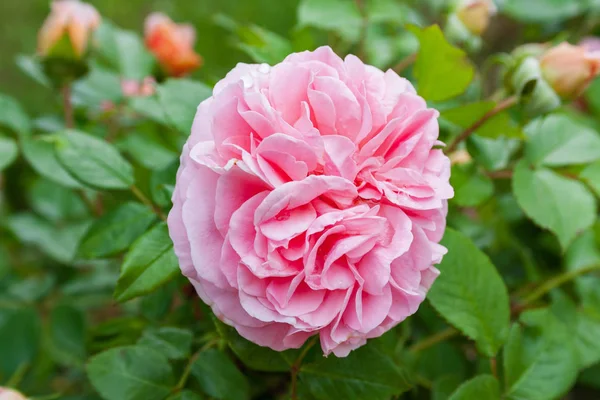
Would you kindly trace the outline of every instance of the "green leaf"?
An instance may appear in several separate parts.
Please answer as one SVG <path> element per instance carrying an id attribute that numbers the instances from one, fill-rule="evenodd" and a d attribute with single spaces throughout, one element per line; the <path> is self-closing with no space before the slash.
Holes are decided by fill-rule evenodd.
<path id="1" fill-rule="evenodd" d="M 581 368 L 586 368 L 591 366 L 600 362 L 600 343 L 598 339 L 600 336 L 600 314 L 592 312 L 589 309 L 575 312 L 576 317 L 575 342 L 576 349 Z"/>
<path id="2" fill-rule="evenodd" d="M 18 147 L 16 141 L 10 138 L 0 137 L 0 172 L 14 162 L 17 157 L 18 153 Z"/>
<path id="3" fill-rule="evenodd" d="M 216 349 L 209 349 L 199 353 L 198 357 L 192 366 L 191 372 L 204 392 L 213 398 L 227 400 L 250 399 L 250 386 L 244 375 L 240 372 L 232 361 L 223 353 Z"/>
<path id="4" fill-rule="evenodd" d="M 118 28 L 105 20 L 96 32 L 95 39 L 99 49 L 100 54 L 111 64 L 119 70 L 120 74 L 123 78 L 140 80 L 152 74 L 155 62 L 153 56 L 149 53 L 140 37 L 135 33 Z"/>
<path id="5" fill-rule="evenodd" d="M 538 119 L 528 125 L 525 130 L 528 137 L 525 149 L 526 158 L 531 163 L 537 166 L 562 166 L 574 164 L 582 164 L 595 161 L 600 159 L 600 135 L 590 128 L 577 122 L 565 115 L 552 115 Z"/>
<path id="6" fill-rule="evenodd" d="M 183 390 L 183 391 L 168 398 L 167 400 L 201 400 L 204 398 L 199 395 L 191 391 L 187 390 Z"/>
<path id="7" fill-rule="evenodd" d="M 173 190 L 175 183 L 176 174 L 179 167 L 179 160 L 176 160 L 164 169 L 153 171 L 150 177 L 150 193 L 154 202 L 161 207 L 166 207 L 170 205 Z"/>
<path id="8" fill-rule="evenodd" d="M 354 1 L 340 0 L 302 0 L 299 5 L 298 10 L 298 23 L 299 27 L 304 27 L 309 26 L 337 33 L 341 38 L 350 43 L 356 43 L 360 38 L 362 25 L 363 23 L 360 11 L 357 5 Z"/>
<path id="9" fill-rule="evenodd" d="M 89 225 L 89 221 L 84 221 L 63 225 L 57 227 L 42 219 L 32 214 L 26 213 L 12 214 L 8 220 L 8 226 L 11 230 L 21 241 L 38 246 L 43 251 L 58 262 L 69 264 L 74 260 L 77 247 L 82 237 L 85 233 Z"/>
<path id="10" fill-rule="evenodd" d="M 179 154 L 168 148 L 166 144 L 161 141 L 158 133 L 150 132 L 131 132 L 117 145 L 123 150 L 127 151 L 135 161 L 146 168 L 155 170 L 162 169 L 166 167 L 178 159 Z"/>
<path id="11" fill-rule="evenodd" d="M 95 67 L 91 69 L 90 73 L 73 85 L 72 99 L 73 103 L 79 106 L 99 108 L 107 102 L 116 103 L 123 99 L 123 94 L 121 86 L 121 78 L 116 74 L 99 67 Z"/>
<path id="12" fill-rule="evenodd" d="M 150 292 L 172 279 L 179 271 L 177 258 L 173 250 L 173 244 L 169 236 L 167 224 L 161 222 L 137 240 L 125 257 L 115 291 L 114 297 L 121 302 Z"/>
<path id="13" fill-rule="evenodd" d="M 448 43 L 437 24 L 423 29 L 413 26 L 407 28 L 416 35 L 420 43 L 420 47 L 414 67 L 414 75 L 418 82 L 418 93 L 428 101 L 443 101 L 457 96 L 465 92 L 474 77 L 474 69 L 464 51 Z"/>
<path id="14" fill-rule="evenodd" d="M 533 170 L 529 168 L 526 162 L 522 160 L 516 165 L 513 180 L 513 191 L 520 206 L 529 217 L 537 224 L 544 228 L 548 229 L 557 236 L 564 250 L 578 234 L 592 225 L 596 218 L 596 202 L 594 197 L 582 183 L 563 177 L 548 169 L 541 169 Z"/>
<path id="15" fill-rule="evenodd" d="M 220 336 L 226 340 L 230 348 L 235 354 L 247 367 L 258 371 L 277 372 L 288 372 L 292 364 L 286 361 L 285 354 L 293 354 L 296 350 L 288 350 L 284 352 L 278 352 L 266 347 L 259 346 L 245 339 L 238 334 L 235 329 L 225 324 L 216 318 L 212 318 L 215 324 Z"/>
<path id="16" fill-rule="evenodd" d="M 23 155 L 32 167 L 37 173 L 53 182 L 66 187 L 75 189 L 79 189 L 83 187 L 78 181 L 74 179 L 58 161 L 54 149 L 54 145 L 45 139 L 48 136 L 37 136 L 33 137 L 21 137 L 21 147 Z"/>
<path id="17" fill-rule="evenodd" d="M 55 139 L 56 153 L 59 162 L 68 170 L 71 175 L 80 181 L 92 187 L 102 189 L 127 189 L 134 184 L 133 168 L 119 153 L 115 148 L 108 143 L 100 139 L 82 132 L 71 130 L 61 134 Z"/>
<path id="18" fill-rule="evenodd" d="M 69 365 L 73 364 L 78 365 L 82 365 L 86 358 L 86 326 L 85 315 L 77 308 L 67 305 L 59 305 L 52 310 L 50 317 L 50 336 L 52 345 L 51 348 L 55 359 L 59 362 Z"/>
<path id="19" fill-rule="evenodd" d="M 496 171 L 506 168 L 509 164 L 510 159 L 519 147 L 520 141 L 516 139 L 510 139 L 503 137 L 495 139 L 481 137 L 477 135 L 471 135 L 467 142 L 467 149 L 475 161 L 489 171 Z"/>
<path id="20" fill-rule="evenodd" d="M 36 179 L 29 189 L 28 194 L 29 203 L 33 210 L 50 221 L 57 222 L 80 219 L 88 216 L 88 210 L 86 205 L 79 195 L 70 190 L 45 179 Z"/>
<path id="21" fill-rule="evenodd" d="M 302 383 L 307 386 L 311 393 L 318 399 L 372 400 L 389 399 L 392 395 L 397 395 L 409 389 L 411 385 L 408 380 L 406 371 L 402 370 L 389 356 L 382 353 L 372 346 L 364 346 L 353 351 L 346 358 L 339 358 L 332 356 L 320 359 L 314 362 L 303 364 L 300 370 L 300 378 Z"/>
<path id="22" fill-rule="evenodd" d="M 170 394 L 171 388 L 175 381 L 172 369 L 167 360 L 162 354 L 146 347 L 138 346 L 128 346 L 108 350 L 91 358 L 87 365 L 87 372 L 93 386 L 104 399 L 109 400 L 160 400 L 165 398 Z"/>
<path id="23" fill-rule="evenodd" d="M 500 400 L 500 389 L 498 380 L 494 376 L 488 375 L 480 375 L 464 383 L 450 396 L 449 400 L 466 400 L 479 399 L 492 400 L 496 399 Z"/>
<path id="24" fill-rule="evenodd" d="M 3 376 L 5 381 L 21 367 L 25 365 L 31 365 L 38 351 L 40 343 L 41 324 L 40 319 L 34 308 L 24 308 L 11 310 L 0 309 L 0 355 L 0 378 Z"/>
<path id="25" fill-rule="evenodd" d="M 480 352 L 485 355 L 491 357 L 495 356 L 505 340 L 508 332 L 510 314 L 508 293 L 505 285 L 496 269 L 487 256 L 482 252 L 463 234 L 448 228 L 441 243 L 449 250 L 438 267 L 441 273 L 433 285 L 428 294 L 429 301 L 438 312 L 453 325 L 475 341 Z"/>
<path id="26" fill-rule="evenodd" d="M 567 331 L 553 315 L 546 309 L 525 312 L 521 317 L 521 324 L 515 323 L 511 330 L 508 341 L 504 349 L 504 371 L 506 386 L 505 394 L 510 400 L 531 399 L 548 400 L 558 398 L 568 390 L 574 384 L 577 374 L 577 360 L 575 352 Z"/>
<path id="27" fill-rule="evenodd" d="M 448 400 L 450 396 L 458 387 L 462 383 L 462 379 L 461 379 L 456 375 L 446 375 L 437 379 L 433 384 L 431 391 L 431 400 Z"/>
<path id="28" fill-rule="evenodd" d="M 492 196 L 494 192 L 494 186 L 492 180 L 478 169 L 476 165 L 471 164 L 465 165 L 456 165 L 452 167 L 452 172 L 450 182 L 455 191 L 455 195 L 452 200 L 456 205 L 464 207 L 472 207 L 480 205 Z"/>
<path id="29" fill-rule="evenodd" d="M 82 258 L 91 259 L 107 257 L 115 255 L 125 250 L 137 239 L 145 232 L 155 219 L 155 215 L 150 208 L 142 204 L 129 202 L 113 210 L 96 220 L 87 232 L 80 243 L 78 253 Z"/>
<path id="30" fill-rule="evenodd" d="M 137 345 L 149 347 L 161 353 L 169 359 L 184 359 L 189 356 L 191 348 L 193 336 L 192 332 L 190 330 L 173 327 L 163 327 L 156 329 L 149 329 L 144 332 Z"/>
<path id="31" fill-rule="evenodd" d="M 584 169 L 580 174 L 580 178 L 586 183 L 593 189 L 596 195 L 600 197 L 600 162 L 595 162 Z"/>
<path id="32" fill-rule="evenodd" d="M 133 97 L 127 98 L 128 104 L 132 109 L 134 111 L 142 116 L 160 124 L 164 125 L 168 124 L 167 118 L 161 104 L 160 103 L 157 96 L 139 97 Z"/>
<path id="33" fill-rule="evenodd" d="M 163 84 L 158 86 L 157 90 L 159 102 L 162 106 L 168 121 L 182 134 L 189 135 L 194 117 L 198 106 L 201 102 L 212 95 L 212 89 L 202 83 L 186 79 L 169 79 Z"/>
<path id="34" fill-rule="evenodd" d="M 36 57 L 22 54 L 21 54 L 16 57 L 15 62 L 18 68 L 26 75 L 41 85 L 47 88 L 51 88 L 51 82 L 45 74 L 42 66 L 40 62 Z"/>
<path id="35" fill-rule="evenodd" d="M 394 0 L 366 0 L 366 12 L 369 22 L 374 23 L 389 23 L 400 26 L 410 22 L 415 22 L 421 18 L 416 11 L 406 4 L 397 2 Z"/>
<path id="36" fill-rule="evenodd" d="M 6 127 L 12 130 L 21 136 L 26 136 L 30 134 L 31 130 L 31 123 L 29 118 L 18 102 L 11 97 L 4 95 L 0 93 L 0 126 Z"/>
<path id="37" fill-rule="evenodd" d="M 505 0 L 502 5 L 502 12 L 520 21 L 532 23 L 541 23 L 556 22 L 560 20 L 571 18 L 585 12 L 585 7 L 582 2 L 578 1 L 550 0 L 528 0 L 524 2 L 521 0 Z"/>

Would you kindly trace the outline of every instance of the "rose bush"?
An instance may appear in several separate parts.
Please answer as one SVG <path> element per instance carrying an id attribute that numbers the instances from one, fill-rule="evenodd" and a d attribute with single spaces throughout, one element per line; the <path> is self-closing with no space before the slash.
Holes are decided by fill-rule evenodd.
<path id="1" fill-rule="evenodd" d="M 0 13 L 6 33 L 1 43 L 0 106 L 0 399 L 129 400 L 297 400 L 596 399 L 600 390 L 600 218 L 600 82 L 598 78 L 598 6 L 594 1 L 521 0 L 333 0 L 178 2 L 130 0 L 126 2 L 59 0 L 51 4 L 12 1 Z"/>

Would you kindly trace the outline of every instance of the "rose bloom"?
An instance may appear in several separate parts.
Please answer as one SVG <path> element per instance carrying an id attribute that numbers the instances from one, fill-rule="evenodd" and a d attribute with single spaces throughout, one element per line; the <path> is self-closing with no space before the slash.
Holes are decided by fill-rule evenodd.
<path id="1" fill-rule="evenodd" d="M 596 51 L 589 51 L 585 46 L 575 46 L 564 42 L 545 52 L 541 57 L 540 64 L 544 78 L 559 96 L 566 99 L 573 99 L 579 96 L 589 85 L 600 72 L 600 52 Z"/>
<path id="2" fill-rule="evenodd" d="M 27 400 L 27 398 L 18 392 L 14 390 L 6 388 L 0 387 L 0 400 Z"/>
<path id="3" fill-rule="evenodd" d="M 78 0 L 59 0 L 53 2 L 51 6 L 51 13 L 45 21 L 38 35 L 38 49 L 41 55 L 46 56 L 51 56 L 58 52 L 60 56 L 75 56 L 77 59 L 83 57 L 86 51 L 90 37 L 93 31 L 100 25 L 101 19 L 100 15 L 93 6 L 83 3 Z M 68 48 L 64 48 L 62 43 L 63 39 L 67 39 Z"/>
<path id="4" fill-rule="evenodd" d="M 496 14 L 497 9 L 492 0 L 464 0 L 459 7 L 457 13 L 458 17 L 468 30 L 475 35 L 479 36 L 483 34 L 489 25 L 491 17 Z"/>
<path id="5" fill-rule="evenodd" d="M 434 266 L 447 250 L 438 244 L 444 233 L 448 199 L 454 194 L 449 182 L 450 162 L 438 147 L 438 111 L 430 109 L 408 81 L 390 70 L 385 73 L 351 55 L 342 60 L 327 46 L 311 52 L 292 54 L 277 66 L 239 64 L 214 87 L 213 96 L 199 104 L 191 134 L 184 147 L 168 224 L 182 271 L 220 320 L 235 327 L 242 336 L 260 345 L 279 350 L 299 347 L 311 336 L 319 334 L 323 353 L 344 356 L 370 339 L 381 335 L 416 311 L 439 272 Z"/>
<path id="6" fill-rule="evenodd" d="M 165 15 L 161 13 L 153 13 L 146 18 L 145 25 L 145 41 L 148 48 L 155 56 L 167 74 L 173 76 L 182 76 L 201 66 L 202 62 L 202 58 L 196 53 L 193 48 L 195 41 L 195 30 L 191 25 L 185 24 L 178 25 Z"/>

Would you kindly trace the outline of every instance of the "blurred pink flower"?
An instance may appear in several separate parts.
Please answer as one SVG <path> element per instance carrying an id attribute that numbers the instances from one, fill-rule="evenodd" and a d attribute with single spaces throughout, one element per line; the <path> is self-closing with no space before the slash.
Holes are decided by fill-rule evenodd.
<path id="1" fill-rule="evenodd" d="M 390 70 L 385 73 L 351 55 L 342 60 L 327 46 L 314 51 L 292 54 L 277 66 L 239 64 L 214 87 L 213 96 L 200 104 L 189 139 L 184 147 L 168 224 L 183 274 L 188 277 L 202 299 L 211 306 L 216 316 L 252 342 L 278 350 L 300 347 L 310 336 L 319 335 L 323 352 L 344 356 L 370 339 L 379 336 L 416 311 L 439 272 L 435 267 L 447 250 L 438 244 L 444 233 L 448 199 L 454 195 L 449 183 L 450 161 L 438 147 L 438 111 L 430 109 L 408 81 Z"/>
<path id="2" fill-rule="evenodd" d="M 201 66 L 202 62 L 202 58 L 195 52 L 193 48 L 195 41 L 195 30 L 191 25 L 185 24 L 180 25 L 175 23 L 168 17 L 161 13 L 153 13 L 147 17 L 145 24 L 145 41 L 148 48 L 154 55 L 166 73 L 172 76 L 181 76 L 185 75 Z"/>
<path id="3" fill-rule="evenodd" d="M 589 52 L 591 52 L 600 51 L 600 38 L 591 36 L 583 39 L 579 44 L 581 46 L 587 50 Z"/>
<path id="4" fill-rule="evenodd" d="M 44 56 L 52 56 L 56 55 L 79 58 L 83 57 L 87 49 L 90 36 L 95 29 L 100 25 L 101 19 L 100 15 L 93 6 L 83 3 L 78 0 L 56 0 L 52 2 L 50 15 L 45 21 L 38 35 L 38 51 Z"/>
<path id="5" fill-rule="evenodd" d="M 6 388 L 0 387 L 0 400 L 27 400 L 27 398 L 20 393 L 14 390 Z"/>
<path id="6" fill-rule="evenodd" d="M 141 82 L 133 79 L 121 79 L 121 87 L 123 95 L 127 97 L 145 97 L 152 96 L 155 92 L 155 86 L 156 82 L 153 77 L 145 77 Z"/>
<path id="7" fill-rule="evenodd" d="M 483 34 L 489 25 L 491 17 L 496 14 L 497 8 L 492 0 L 463 0 L 458 9 L 457 12 L 458 17 L 468 30 L 475 35 L 479 36 Z"/>
<path id="8" fill-rule="evenodd" d="M 546 80 L 558 95 L 566 99 L 573 99 L 579 96 L 588 86 L 591 82 L 600 72 L 600 52 L 587 50 L 584 46 L 575 46 L 564 42 L 546 51 L 541 57 L 540 64 L 543 75 Z"/>

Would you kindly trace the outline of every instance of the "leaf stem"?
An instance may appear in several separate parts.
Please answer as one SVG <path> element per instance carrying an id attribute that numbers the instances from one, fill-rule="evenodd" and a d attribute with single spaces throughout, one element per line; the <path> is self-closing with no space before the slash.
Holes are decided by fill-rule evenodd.
<path id="1" fill-rule="evenodd" d="M 143 193 L 137 186 L 133 185 L 130 188 L 133 194 L 144 204 L 153 210 L 153 211 L 162 221 L 166 222 L 168 220 L 167 219 L 162 210 L 153 204 L 151 200 L 146 197 Z"/>
<path id="2" fill-rule="evenodd" d="M 579 276 L 592 272 L 600 270 L 600 264 L 597 264 L 575 270 L 565 272 L 548 280 L 524 298 L 521 304 L 521 307 L 526 306 L 534 302 L 548 293 L 552 290 L 574 279 Z"/>
<path id="3" fill-rule="evenodd" d="M 448 154 L 454 151 L 461 142 L 465 140 L 471 135 L 486 122 L 493 117 L 516 104 L 519 100 L 517 96 L 511 96 L 498 103 L 495 107 L 455 138 L 446 149 L 446 153 Z"/>
<path id="4" fill-rule="evenodd" d="M 454 328 L 450 327 L 438 332 L 422 340 L 417 342 L 408 348 L 408 352 L 418 352 L 426 349 L 446 340 L 458 335 L 459 331 Z"/>
<path id="5" fill-rule="evenodd" d="M 491 359 L 490 357 L 490 369 L 492 373 L 492 375 L 496 378 L 498 378 L 497 367 L 497 362 L 496 357 L 492 357 Z"/>
<path id="6" fill-rule="evenodd" d="M 172 391 L 174 394 L 182 390 L 183 390 L 190 375 L 194 364 L 202 352 L 214 346 L 219 343 L 220 339 L 221 338 L 217 337 L 209 341 L 192 356 L 189 360 L 181 377 L 179 381 Z"/>
<path id="7" fill-rule="evenodd" d="M 71 88 L 70 84 L 66 84 L 61 90 L 62 97 L 63 103 L 63 110 L 64 114 L 65 126 L 69 129 L 74 128 L 74 115 L 72 103 L 71 98 Z"/>
<path id="8" fill-rule="evenodd" d="M 392 68 L 395 72 L 399 74 L 402 72 L 416 61 L 417 57 L 417 53 L 412 53 L 401 60 L 394 66 Z"/>
<path id="9" fill-rule="evenodd" d="M 310 340 L 303 349 L 291 367 L 291 400 L 298 400 L 297 391 L 297 375 L 300 369 L 303 360 L 307 354 L 309 350 L 313 347 L 319 337 L 318 335 L 314 335 Z"/>

